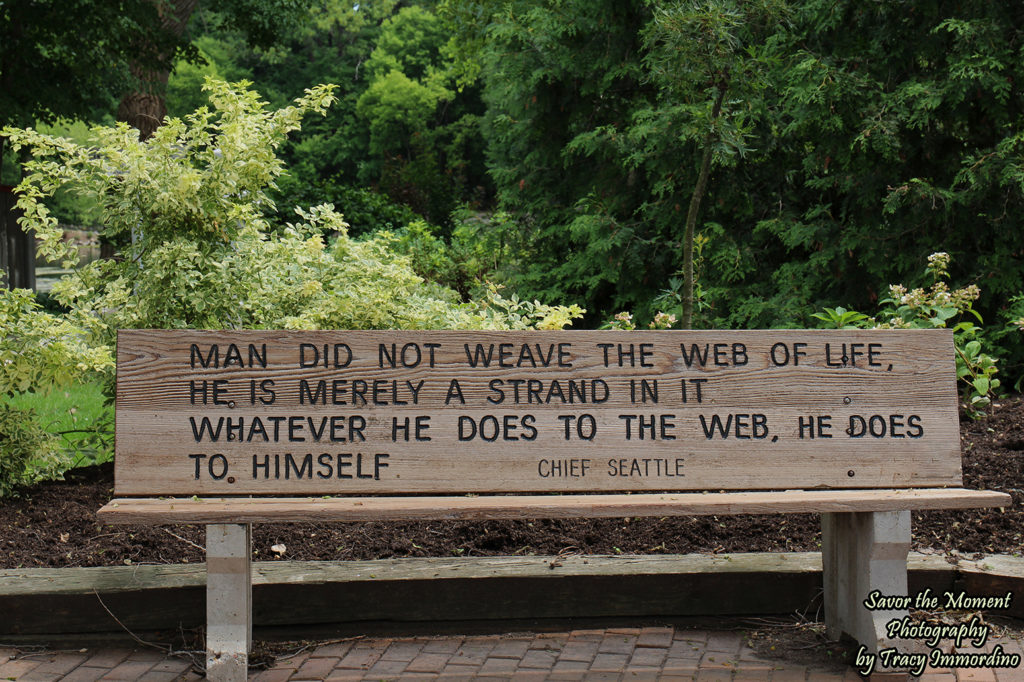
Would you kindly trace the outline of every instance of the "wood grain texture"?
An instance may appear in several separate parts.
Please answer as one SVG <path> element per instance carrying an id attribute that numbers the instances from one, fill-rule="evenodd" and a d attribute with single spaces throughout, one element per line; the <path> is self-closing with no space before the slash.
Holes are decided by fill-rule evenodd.
<path id="1" fill-rule="evenodd" d="M 309 521 L 454 520 L 656 516 L 779 513 L 853 512 L 995 507 L 1009 506 L 1012 498 L 1006 493 L 959 489 L 805 490 L 766 492 L 678 493 L 674 494 L 510 495 L 451 497 L 284 498 L 228 498 L 114 499 L 98 511 L 99 521 L 108 524 L 237 523 Z"/>
<path id="2" fill-rule="evenodd" d="M 617 555 L 414 557 L 367 560 L 321 561 L 301 561 L 287 560 L 252 562 L 252 585 L 396 582 L 469 578 L 563 578 L 567 576 L 602 576 L 677 575 L 689 573 L 804 573 L 822 571 L 821 554 L 816 552 L 666 555 Z M 204 588 L 206 579 L 206 564 L 178 564 L 57 568 L 0 569 L 0 597 L 43 595 L 60 596 L 129 593 L 147 589 Z M 911 552 L 908 559 L 908 570 L 953 571 L 1005 576 L 1024 582 L 1024 558 L 995 554 L 977 561 L 960 558 L 954 565 L 944 556 Z"/>
<path id="3" fill-rule="evenodd" d="M 581 492 L 957 486 L 961 484 L 957 402 L 951 333 L 947 330 L 556 332 L 366 331 L 134 331 L 118 333 L 116 490 L 118 495 L 322 495 L 473 492 Z"/>

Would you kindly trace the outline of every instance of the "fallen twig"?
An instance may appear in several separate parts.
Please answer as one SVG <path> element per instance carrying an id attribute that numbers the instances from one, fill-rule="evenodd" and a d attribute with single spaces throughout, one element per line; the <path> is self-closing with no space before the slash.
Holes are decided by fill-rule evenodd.
<path id="1" fill-rule="evenodd" d="M 162 528 L 165 532 L 179 540 L 188 544 L 204 552 L 206 551 L 204 547 L 175 533 L 167 528 Z"/>

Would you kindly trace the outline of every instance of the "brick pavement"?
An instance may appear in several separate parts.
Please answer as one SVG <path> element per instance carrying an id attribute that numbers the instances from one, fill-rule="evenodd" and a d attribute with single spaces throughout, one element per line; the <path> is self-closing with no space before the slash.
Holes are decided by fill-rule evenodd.
<path id="1" fill-rule="evenodd" d="M 580 680 L 630 682 L 646 680 L 713 682 L 719 680 L 734 682 L 750 681 L 853 682 L 861 679 L 853 669 L 767 659 L 752 650 L 739 631 L 680 629 L 669 627 L 579 629 L 566 632 L 471 636 L 368 638 L 329 642 L 277 658 L 272 668 L 251 674 L 250 682 L 350 681 L 363 680 L 538 680 Z M 155 649 L 110 648 L 24 653 L 11 648 L 0 648 L 0 680 L 91 682 L 97 680 L 140 680 L 146 682 L 166 682 L 201 679 L 187 658 L 169 657 Z M 925 673 L 921 682 L 1024 682 L 1024 668 L 1013 670 L 943 670 Z M 1000 645 L 1005 653 L 1024 655 L 1019 633 L 1001 638 L 992 637 L 983 650 Z"/>

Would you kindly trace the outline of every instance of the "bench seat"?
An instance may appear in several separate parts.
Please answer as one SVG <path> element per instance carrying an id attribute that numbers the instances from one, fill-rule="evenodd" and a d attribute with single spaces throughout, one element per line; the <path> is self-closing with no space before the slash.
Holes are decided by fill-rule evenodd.
<path id="1" fill-rule="evenodd" d="M 245 523 L 323 521 L 443 520 L 712 515 L 789 513 L 872 512 L 1002 507 L 1012 505 L 1009 493 L 959 488 L 927 489 L 809 490 L 648 494 L 508 495 L 375 497 L 176 498 L 121 498 L 112 500 L 98 512 L 99 521 L 110 524 Z"/>

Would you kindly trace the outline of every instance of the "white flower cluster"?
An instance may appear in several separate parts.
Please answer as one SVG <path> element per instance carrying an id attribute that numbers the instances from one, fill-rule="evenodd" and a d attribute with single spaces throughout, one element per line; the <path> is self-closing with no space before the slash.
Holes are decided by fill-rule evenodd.
<path id="1" fill-rule="evenodd" d="M 662 312 L 658 312 L 652 321 L 649 326 L 652 329 L 670 329 L 677 321 L 676 315 Z"/>
<path id="2" fill-rule="evenodd" d="M 636 328 L 633 322 L 633 318 L 631 313 L 623 311 L 618 313 L 614 316 L 612 321 L 608 326 L 613 329 L 620 330 L 633 330 Z"/>
<path id="3" fill-rule="evenodd" d="M 950 262 L 950 255 L 946 252 L 937 252 L 928 256 L 928 263 L 927 267 L 929 271 L 938 276 L 944 276 L 948 274 L 948 269 Z"/>
<path id="4" fill-rule="evenodd" d="M 913 310 L 922 307 L 946 307 L 951 306 L 960 311 L 966 310 L 980 295 L 980 289 L 974 284 L 951 291 L 945 282 L 939 281 L 932 285 L 931 289 L 916 288 L 909 291 L 902 285 L 898 284 L 889 286 L 889 293 L 892 300 Z"/>

